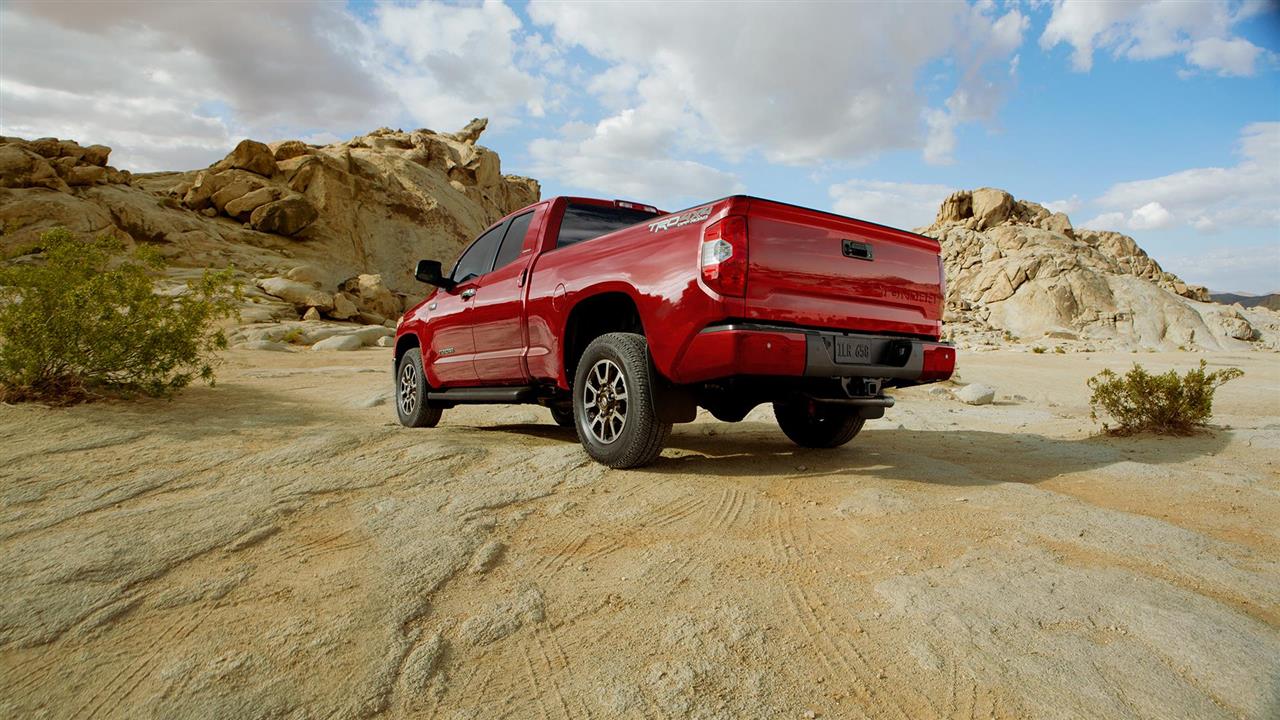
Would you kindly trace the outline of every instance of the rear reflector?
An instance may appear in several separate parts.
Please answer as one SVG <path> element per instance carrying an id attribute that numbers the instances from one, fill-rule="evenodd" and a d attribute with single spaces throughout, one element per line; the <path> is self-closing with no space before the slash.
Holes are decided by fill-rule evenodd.
<path id="1" fill-rule="evenodd" d="M 954 372 L 956 360 L 956 351 L 954 347 L 949 345 L 934 345 L 930 344 L 924 346 L 922 374 L 920 378 L 920 382 L 933 382 L 949 379 Z"/>
<path id="2" fill-rule="evenodd" d="M 707 227 L 704 231 L 700 257 L 700 265 L 702 278 L 709 288 L 722 295 L 743 296 L 745 292 L 747 269 L 747 218 L 740 216 L 727 216 Z"/>

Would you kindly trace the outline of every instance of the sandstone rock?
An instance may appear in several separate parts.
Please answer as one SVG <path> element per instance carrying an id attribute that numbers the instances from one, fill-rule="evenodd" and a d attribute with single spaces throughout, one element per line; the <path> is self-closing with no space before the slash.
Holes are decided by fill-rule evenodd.
<path id="1" fill-rule="evenodd" d="M 953 392 L 954 396 L 959 400 L 967 404 L 974 405 L 985 405 L 993 402 L 996 390 L 988 385 L 977 383 L 972 383 Z"/>
<path id="2" fill-rule="evenodd" d="M 292 349 L 288 344 L 276 341 L 262 340 L 258 340 L 238 344 L 234 347 L 240 349 L 262 351 L 285 352 L 290 352 Z"/>
<path id="3" fill-rule="evenodd" d="M 272 148 L 274 158 L 277 162 L 311 154 L 313 151 L 303 142 L 296 140 L 289 140 L 273 144 Z"/>
<path id="4" fill-rule="evenodd" d="M 37 154 L 47 159 L 51 159 L 56 158 L 60 155 L 61 147 L 59 139 L 51 137 L 46 137 L 34 140 L 27 144 L 28 149 Z"/>
<path id="5" fill-rule="evenodd" d="M 60 178 L 52 165 L 43 156 L 16 144 L 0 145 L 0 187 L 20 188 L 35 187 L 44 187 L 65 192 L 69 190 L 67 184 Z"/>
<path id="6" fill-rule="evenodd" d="M 972 192 L 972 208 L 973 216 L 977 221 L 976 229 L 983 229 L 992 227 L 1008 219 L 1012 214 L 1014 201 L 1012 196 L 1006 191 L 990 188 L 981 188 Z"/>
<path id="7" fill-rule="evenodd" d="M 370 325 L 385 325 L 389 320 L 378 314 L 366 311 L 360 311 L 357 316 L 360 322 Z"/>
<path id="8" fill-rule="evenodd" d="M 74 162 L 78 162 L 84 158 L 86 153 L 86 149 L 82 147 L 76 142 L 72 140 L 61 140 L 58 144 L 58 156 L 62 158 L 70 158 Z"/>
<path id="9" fill-rule="evenodd" d="M 302 320 L 312 322 L 317 322 L 321 320 L 320 314 L 316 307 L 309 307 L 303 315 Z"/>
<path id="10" fill-rule="evenodd" d="M 220 211 L 225 213 L 227 204 L 251 192 L 258 190 L 264 186 L 262 180 L 246 173 L 237 173 L 223 179 L 221 186 L 210 198 L 210 203 Z"/>
<path id="11" fill-rule="evenodd" d="M 963 222 L 973 216 L 972 203 L 972 195 L 970 191 L 958 191 L 953 193 L 945 199 L 940 207 L 935 223 L 937 225 Z"/>
<path id="12" fill-rule="evenodd" d="M 346 320 L 356 316 L 359 312 L 352 298 L 344 292 L 339 292 L 334 295 L 334 309 L 329 313 L 330 317 L 341 320 Z"/>
<path id="13" fill-rule="evenodd" d="M 83 165 L 70 168 L 67 173 L 66 178 L 68 185 L 73 186 L 85 186 L 97 184 L 105 184 L 106 180 L 106 169 L 99 166 L 88 165 L 88 166 Z"/>
<path id="14" fill-rule="evenodd" d="M 354 297 L 360 310 L 374 313 L 385 318 L 398 316 L 400 312 L 400 303 L 397 297 L 386 287 L 381 276 L 376 274 L 363 274 L 345 281 L 340 288 Z"/>
<path id="15" fill-rule="evenodd" d="M 394 338 L 391 336 L 382 336 L 376 342 L 377 347 L 390 347 L 394 346 L 395 342 Z"/>
<path id="16" fill-rule="evenodd" d="M 288 279 L 317 286 L 323 283 L 325 277 L 320 269 L 312 265 L 300 265 L 292 268 L 284 275 Z"/>
<path id="17" fill-rule="evenodd" d="M 261 206 L 254 210 L 250 218 L 251 225 L 259 231 L 288 236 L 294 235 L 307 227 L 317 219 L 319 214 L 315 207 L 302 195 L 293 195 Z"/>
<path id="18" fill-rule="evenodd" d="M 280 277 L 271 277 L 256 281 L 256 285 L 265 292 L 300 307 L 307 306 L 325 312 L 331 311 L 334 307 L 334 297 L 307 284 Z"/>
<path id="19" fill-rule="evenodd" d="M 349 351 L 361 349 L 365 345 L 360 338 L 354 335 L 340 335 L 328 338 L 315 343 L 312 347 L 312 351 Z"/>
<path id="20" fill-rule="evenodd" d="M 478 118 L 470 121 L 461 131 L 454 133 L 454 137 L 460 141 L 469 145 L 475 145 L 481 135 L 487 127 L 487 118 Z"/>
<path id="21" fill-rule="evenodd" d="M 370 298 L 351 293 L 359 312 L 350 319 L 380 327 L 398 315 L 403 302 L 420 300 L 426 289 L 412 278 L 413 265 L 420 257 L 451 257 L 495 219 L 538 200 L 540 189 L 535 180 L 501 175 L 500 158 L 475 142 L 485 123 L 477 121 L 458 135 L 422 130 L 379 129 L 364 141 L 315 146 L 289 142 L 272 145 L 270 166 L 254 144 L 247 143 L 215 165 L 199 171 L 129 174 L 107 166 L 108 148 L 86 148 L 72 140 L 51 138 L 39 144 L 49 159 L 29 149 L 29 140 L 0 138 L 0 181 L 0 219 L 5 222 L 0 248 L 7 253 L 35 240 L 39 233 L 58 223 L 82 234 L 109 231 L 146 242 L 158 242 L 161 253 L 178 267 L 252 267 L 260 277 L 283 276 L 289 269 L 303 264 L 315 267 L 324 291 L 335 292 L 340 281 L 360 274 L 379 275 L 390 294 Z M 75 167 L 104 167 L 107 184 L 98 184 L 97 170 L 83 177 L 96 184 L 71 187 L 65 182 Z M 450 163 L 469 172 L 476 184 L 455 186 L 448 174 Z M 244 197 L 263 188 L 274 188 L 275 200 L 253 208 L 261 196 Z M 305 237 L 306 243 L 282 243 L 262 231 Z M 222 218 L 229 203 L 231 219 L 243 222 L 248 211 L 247 226 Z M 288 304 L 291 313 L 310 307 Z M 178 208 L 168 198 L 181 198 Z"/>
<path id="22" fill-rule="evenodd" d="M 268 146 L 260 142 L 247 139 L 240 142 L 232 152 L 214 166 L 218 169 L 242 169 L 269 178 L 277 172 L 276 160 L 272 151 Z"/>
<path id="23" fill-rule="evenodd" d="M 106 166 L 109 156 L 111 152 L 111 148 L 100 144 L 95 144 L 83 148 L 83 153 L 81 159 L 88 164 L 98 166 Z"/>
<path id="24" fill-rule="evenodd" d="M 247 193 L 225 204 L 224 210 L 227 215 L 242 221 L 248 220 L 253 211 L 262 206 L 278 199 L 282 192 L 278 187 L 270 186 L 265 186 Z"/>

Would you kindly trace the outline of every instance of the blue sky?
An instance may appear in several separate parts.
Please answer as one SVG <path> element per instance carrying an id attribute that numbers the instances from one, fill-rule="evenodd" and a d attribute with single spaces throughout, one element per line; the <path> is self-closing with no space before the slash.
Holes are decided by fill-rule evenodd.
<path id="1" fill-rule="evenodd" d="M 1280 290 L 1280 10 L 1275 2 L 1065 2 L 789 4 L 485 3 L 255 4 L 258 20 L 248 26 L 213 5 L 7 3 L 0 11 L 0 133 L 19 136 L 54 135 L 110 144 L 115 164 L 141 170 L 199 167 L 220 156 L 240 138 L 338 140 L 383 125 L 453 130 L 475 115 L 492 119 L 483 143 L 501 153 L 505 171 L 537 177 L 548 195 L 567 193 L 632 198 L 675 208 L 733 192 L 746 192 L 908 227 L 929 223 L 940 199 L 953 189 L 994 186 L 1068 212 L 1075 224 L 1129 233 L 1169 270 L 1218 290 Z"/>

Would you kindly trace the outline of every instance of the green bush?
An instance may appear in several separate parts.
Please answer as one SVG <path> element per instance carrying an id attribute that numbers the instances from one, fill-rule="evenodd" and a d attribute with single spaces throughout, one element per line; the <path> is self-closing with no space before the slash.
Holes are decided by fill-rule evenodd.
<path id="1" fill-rule="evenodd" d="M 1163 434 L 1185 435 L 1206 424 L 1212 413 L 1212 402 L 1216 389 L 1225 383 L 1244 374 L 1239 368 L 1226 368 L 1206 373 L 1206 362 L 1202 359 L 1199 366 L 1180 377 L 1176 371 L 1153 375 L 1137 364 L 1123 376 L 1107 369 L 1086 381 L 1091 391 L 1091 417 L 1097 422 L 1099 409 L 1116 421 L 1115 428 L 1103 423 L 1104 431 L 1116 435 L 1127 435 L 1147 431 Z"/>
<path id="2" fill-rule="evenodd" d="M 235 315 L 241 288 L 233 281 L 232 270 L 207 271 L 175 298 L 156 294 L 152 274 L 164 265 L 157 252 L 143 246 L 125 255 L 122 242 L 107 235 L 92 241 L 78 241 L 66 229 L 56 228 L 42 234 L 36 250 L 42 251 L 43 261 L 12 262 L 0 266 L 0 396 L 11 401 L 38 400 L 69 404 L 101 392 L 165 396 L 188 385 L 196 376 L 212 385 L 216 351 L 226 347 L 226 338 L 214 322 Z"/>

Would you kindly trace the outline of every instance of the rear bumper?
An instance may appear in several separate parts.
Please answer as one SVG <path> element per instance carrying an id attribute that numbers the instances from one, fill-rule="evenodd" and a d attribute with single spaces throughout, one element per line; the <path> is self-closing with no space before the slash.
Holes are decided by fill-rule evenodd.
<path id="1" fill-rule="evenodd" d="M 736 376 L 839 377 L 861 377 L 893 380 L 897 386 L 933 382 L 948 379 L 954 371 L 956 352 L 952 345 L 909 338 L 744 323 L 710 326 L 696 335 L 675 366 L 672 379 L 680 383 L 691 383 Z M 856 343 L 856 359 L 836 359 L 837 344 L 847 348 Z"/>

